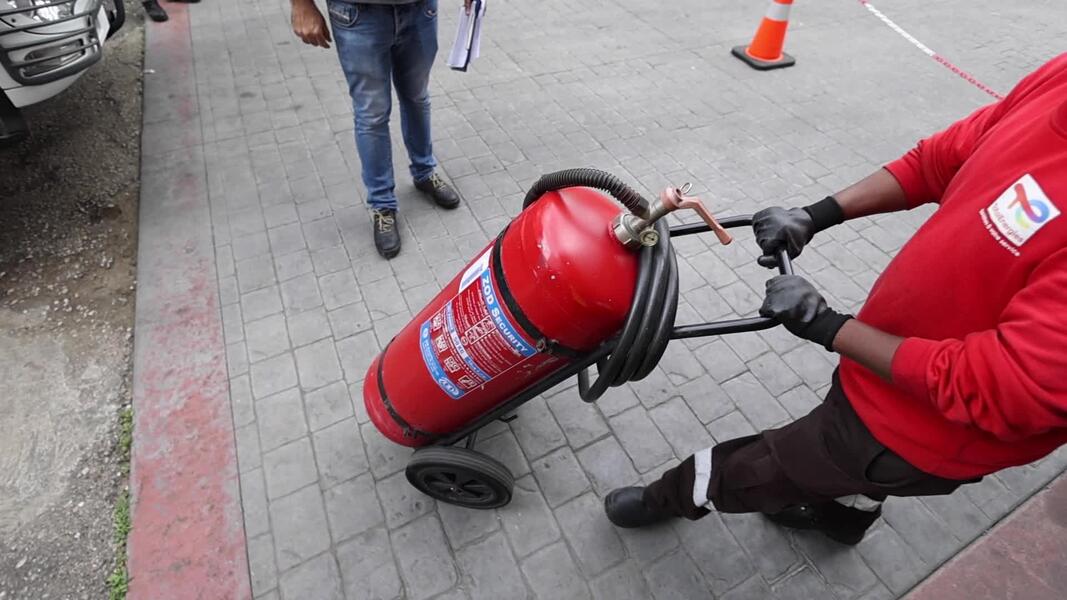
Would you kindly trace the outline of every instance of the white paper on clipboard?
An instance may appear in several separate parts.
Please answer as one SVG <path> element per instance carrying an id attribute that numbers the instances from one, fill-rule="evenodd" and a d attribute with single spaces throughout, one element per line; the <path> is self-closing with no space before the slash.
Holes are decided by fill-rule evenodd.
<path id="1" fill-rule="evenodd" d="M 455 70 L 466 71 L 470 62 L 480 55 L 480 41 L 482 25 L 486 8 L 486 0 L 473 0 L 469 16 L 463 6 L 459 6 L 459 13 L 456 37 L 447 62 L 448 66 Z"/>

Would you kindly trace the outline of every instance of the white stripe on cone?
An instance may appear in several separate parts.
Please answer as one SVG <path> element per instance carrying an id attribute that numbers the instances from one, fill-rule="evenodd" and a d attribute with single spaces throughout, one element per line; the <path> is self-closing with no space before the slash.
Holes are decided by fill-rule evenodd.
<path id="1" fill-rule="evenodd" d="M 766 18 L 775 21 L 788 21 L 792 4 L 783 4 L 772 1 L 766 13 Z"/>

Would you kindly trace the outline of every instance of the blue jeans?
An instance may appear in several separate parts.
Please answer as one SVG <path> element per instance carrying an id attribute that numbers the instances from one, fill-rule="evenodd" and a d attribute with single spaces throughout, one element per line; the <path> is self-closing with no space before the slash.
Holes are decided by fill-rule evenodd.
<path id="1" fill-rule="evenodd" d="M 430 71 L 437 52 L 437 0 L 418 0 L 409 4 L 389 5 L 354 3 L 338 0 L 327 0 L 334 40 L 353 103 L 356 144 L 362 167 L 362 176 L 371 208 L 397 208 L 389 124 L 392 103 L 390 83 L 395 86 L 399 102 L 402 133 L 410 161 L 410 173 L 415 181 L 422 181 L 430 177 L 436 165 L 432 150 L 430 101 L 428 88 Z"/>

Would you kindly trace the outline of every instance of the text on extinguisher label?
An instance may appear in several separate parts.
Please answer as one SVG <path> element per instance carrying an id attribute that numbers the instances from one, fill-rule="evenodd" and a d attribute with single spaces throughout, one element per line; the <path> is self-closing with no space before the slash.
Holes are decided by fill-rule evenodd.
<path id="1" fill-rule="evenodd" d="M 477 261 L 474 266 L 482 267 L 476 277 L 465 272 L 463 280 L 471 279 L 466 286 L 461 287 L 457 295 L 420 326 L 420 346 L 423 359 L 430 374 L 438 384 L 450 397 L 457 399 L 521 363 L 537 353 L 536 347 L 511 322 L 500 304 L 487 261 Z M 477 281 L 479 285 L 469 285 Z"/>

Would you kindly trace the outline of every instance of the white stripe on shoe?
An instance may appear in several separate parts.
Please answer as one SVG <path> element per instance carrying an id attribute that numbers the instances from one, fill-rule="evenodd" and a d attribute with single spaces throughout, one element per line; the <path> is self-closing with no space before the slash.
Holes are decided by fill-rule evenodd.
<path id="1" fill-rule="evenodd" d="M 711 449 L 710 447 L 694 453 L 695 468 L 694 483 L 692 494 L 692 500 L 695 507 L 702 507 L 710 503 L 710 501 L 707 495 L 712 470 Z"/>

